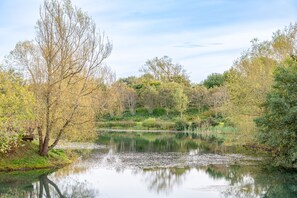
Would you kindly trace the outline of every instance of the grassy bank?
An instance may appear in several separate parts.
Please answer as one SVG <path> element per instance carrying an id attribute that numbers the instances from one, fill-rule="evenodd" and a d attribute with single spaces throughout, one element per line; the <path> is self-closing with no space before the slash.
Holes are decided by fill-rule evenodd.
<path id="1" fill-rule="evenodd" d="M 60 167 L 65 165 L 71 163 L 71 155 L 67 153 L 63 150 L 56 149 L 50 151 L 48 156 L 44 157 L 39 155 L 38 152 L 38 146 L 35 144 L 26 142 L 23 146 L 17 149 L 10 153 L 6 154 L 0 154 L 0 171 L 6 171 L 25 170 L 29 170 L 40 169 Z"/>

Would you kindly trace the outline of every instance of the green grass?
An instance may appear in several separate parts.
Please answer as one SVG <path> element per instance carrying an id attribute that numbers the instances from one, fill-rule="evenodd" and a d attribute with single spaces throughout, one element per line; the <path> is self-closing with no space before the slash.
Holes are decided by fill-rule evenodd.
<path id="1" fill-rule="evenodd" d="M 25 142 L 23 146 L 17 149 L 12 153 L 4 154 L 0 154 L 0 171 L 24 170 L 40 169 L 47 168 L 51 168 L 58 167 L 71 163 L 71 161 L 64 151 L 56 149 L 57 150 L 52 150 L 50 151 L 48 156 L 40 156 L 38 153 L 38 146 L 33 143 L 29 143 Z"/>

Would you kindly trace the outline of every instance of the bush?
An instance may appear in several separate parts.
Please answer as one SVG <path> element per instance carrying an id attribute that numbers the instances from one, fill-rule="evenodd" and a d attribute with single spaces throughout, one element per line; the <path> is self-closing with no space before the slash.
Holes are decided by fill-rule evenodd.
<path id="1" fill-rule="evenodd" d="M 186 121 L 182 120 L 179 120 L 175 122 L 175 130 L 179 131 L 183 131 L 188 129 L 189 125 Z"/>
<path id="2" fill-rule="evenodd" d="M 144 126 L 142 127 L 147 127 L 148 129 L 153 128 L 160 128 L 161 126 L 159 122 L 156 122 L 158 121 L 154 118 L 149 118 L 145 120 L 144 120 L 142 124 Z"/>
<path id="3" fill-rule="evenodd" d="M 137 123 L 133 121 L 114 121 L 112 122 L 97 122 L 97 127 L 102 128 L 108 128 L 119 127 L 126 128 L 133 127 L 137 125 Z"/>
<path id="4" fill-rule="evenodd" d="M 200 121 L 193 121 L 190 126 L 191 130 L 193 131 L 199 128 L 201 128 L 202 124 L 202 122 Z"/>
<path id="5" fill-rule="evenodd" d="M 188 108 L 185 112 L 185 114 L 190 115 L 197 115 L 199 112 L 200 111 L 196 108 Z"/>
<path id="6" fill-rule="evenodd" d="M 163 108 L 157 108 L 153 110 L 153 115 L 158 117 L 162 116 L 166 114 L 166 110 Z"/>
<path id="7" fill-rule="evenodd" d="M 144 120 L 142 124 L 142 126 L 148 128 L 148 129 L 153 128 L 165 130 L 170 130 L 175 128 L 174 125 L 175 124 L 171 122 L 161 121 L 163 120 L 158 120 L 155 118 L 149 118 L 145 120 Z"/>
<path id="8" fill-rule="evenodd" d="M 206 111 L 201 114 L 201 117 L 204 119 L 211 117 L 215 117 L 216 113 L 211 109 L 207 111 Z"/>
<path id="9" fill-rule="evenodd" d="M 175 123 L 171 122 L 167 122 L 163 121 L 161 122 L 160 123 L 160 128 L 163 130 L 173 130 L 175 127 Z"/>
<path id="10" fill-rule="evenodd" d="M 149 113 L 147 109 L 145 108 L 137 108 L 136 111 L 136 115 L 143 116 L 145 117 L 150 115 L 149 114 Z"/>
<path id="11" fill-rule="evenodd" d="M 21 142 L 21 136 L 18 134 L 17 133 L 10 135 L 7 133 L 0 132 L 0 154 L 3 153 L 7 153 L 11 151 L 19 146 Z"/>

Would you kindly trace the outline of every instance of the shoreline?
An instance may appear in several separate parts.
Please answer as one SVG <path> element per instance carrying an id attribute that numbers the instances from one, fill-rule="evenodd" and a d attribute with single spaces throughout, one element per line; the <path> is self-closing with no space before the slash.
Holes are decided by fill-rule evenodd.
<path id="1" fill-rule="evenodd" d="M 54 149 L 50 151 L 48 156 L 40 156 L 38 153 L 38 146 L 33 143 L 25 143 L 24 146 L 16 149 L 12 152 L 7 154 L 2 154 L 0 157 L 0 173 L 2 172 L 25 171 L 45 169 L 53 169 L 60 168 L 66 166 L 70 164 L 74 161 L 76 157 L 74 153 L 64 150 L 58 149 Z"/>

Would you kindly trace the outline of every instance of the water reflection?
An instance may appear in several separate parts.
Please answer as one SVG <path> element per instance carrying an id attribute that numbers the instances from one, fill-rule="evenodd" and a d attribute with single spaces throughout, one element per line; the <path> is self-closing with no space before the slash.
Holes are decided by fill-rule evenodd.
<path id="1" fill-rule="evenodd" d="M 176 188 L 181 185 L 186 178 L 186 174 L 189 170 L 190 169 L 182 168 L 170 168 L 166 169 L 144 169 L 138 172 L 137 174 L 141 174 L 143 178 L 144 183 L 146 184 L 149 191 L 155 192 L 158 194 L 162 193 L 169 194 L 173 191 L 174 188 Z"/>
<path id="2" fill-rule="evenodd" d="M 153 134 L 153 139 L 149 133 L 145 136 L 141 136 L 136 134 L 128 136 L 125 134 L 120 134 L 104 133 L 98 138 L 98 142 L 108 145 L 113 145 L 116 151 L 125 152 L 187 152 L 191 150 L 198 149 L 202 152 L 208 152 L 212 148 L 215 150 L 222 150 L 223 146 L 216 144 L 209 144 L 202 143 L 198 144 L 197 142 L 189 140 L 185 141 L 175 138 L 175 134 L 168 134 L 164 135 L 158 134 Z"/>
<path id="3" fill-rule="evenodd" d="M 281 171 L 277 170 L 265 169 L 257 164 L 257 160 L 250 165 L 241 162 L 247 159 L 242 156 L 223 154 L 225 155 L 217 154 L 210 147 L 209 153 L 197 144 L 193 146 L 186 145 L 185 143 L 168 141 L 160 143 L 154 140 L 148 143 L 141 143 L 134 141 L 116 141 L 112 140 L 107 142 L 111 147 L 94 150 L 89 154 L 76 163 L 58 170 L 20 172 L 10 173 L 0 173 L 0 197 L 25 197 L 29 198 L 52 197 L 169 197 L 264 197 L 268 198 L 285 197 L 292 198 L 297 196 L 297 173 Z M 252 160 L 247 157 L 248 161 Z"/>
<path id="4" fill-rule="evenodd" d="M 7 198 L 13 197 L 36 198 L 47 197 L 45 198 L 57 197 L 61 198 L 72 197 L 87 198 L 98 197 L 98 192 L 96 189 L 92 189 L 88 188 L 89 184 L 86 182 L 81 182 L 68 180 L 64 178 L 58 182 L 59 175 L 57 179 L 54 175 L 57 175 L 51 170 L 47 170 L 45 171 L 34 171 L 24 172 L 2 173 L 0 175 L 0 197 Z M 52 177 L 53 179 L 48 178 Z"/>

